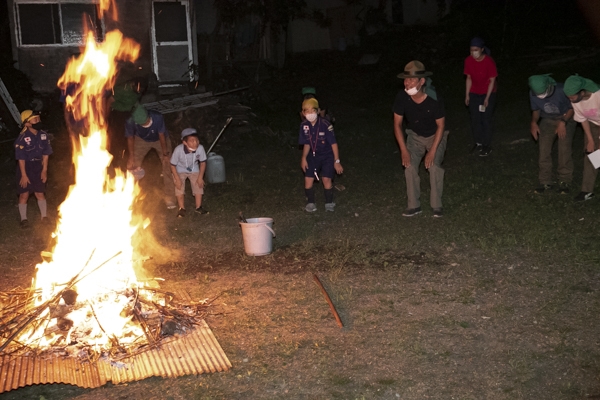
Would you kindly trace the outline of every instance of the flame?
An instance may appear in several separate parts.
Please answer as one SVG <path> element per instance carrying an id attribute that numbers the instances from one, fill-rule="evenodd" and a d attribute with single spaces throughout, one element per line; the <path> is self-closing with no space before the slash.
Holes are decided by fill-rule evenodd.
<path id="1" fill-rule="evenodd" d="M 136 61 L 140 46 L 116 30 L 107 33 L 103 43 L 97 43 L 92 32 L 87 32 L 86 47 L 79 57 L 71 59 L 58 83 L 58 87 L 73 89 L 65 100 L 77 120 L 85 120 L 89 130 L 87 137 L 81 137 L 73 158 L 76 169 L 75 184 L 71 186 L 67 197 L 59 208 L 60 219 L 53 235 L 57 241 L 50 260 L 37 265 L 37 272 L 32 286 L 40 293 L 35 300 L 37 306 L 59 297 L 61 292 L 71 286 L 77 292 L 77 302 L 64 317 L 73 322 L 67 337 L 50 333 L 58 320 L 48 309 L 39 317 L 48 322 L 39 324 L 34 331 L 25 332 L 19 340 L 23 343 L 35 343 L 39 346 L 50 346 L 58 340 L 70 341 L 74 335 L 89 345 L 99 348 L 116 339 L 123 344 L 143 336 L 141 328 L 131 321 L 132 287 L 139 286 L 134 271 L 132 237 L 140 225 L 133 222 L 132 205 L 139 191 L 132 176 L 116 171 L 116 176 L 111 179 L 106 172 L 113 157 L 107 152 L 107 126 L 104 107 L 107 92 L 113 87 L 118 61 Z"/>

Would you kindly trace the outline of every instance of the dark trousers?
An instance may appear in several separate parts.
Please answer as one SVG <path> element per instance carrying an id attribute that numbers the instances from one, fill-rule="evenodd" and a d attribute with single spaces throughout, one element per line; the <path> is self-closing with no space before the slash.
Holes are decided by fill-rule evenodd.
<path id="1" fill-rule="evenodd" d="M 469 93 L 469 110 L 471 118 L 471 126 L 475 145 L 476 144 L 480 144 L 484 146 L 491 146 L 492 138 L 492 117 L 496 103 L 496 93 L 492 93 L 488 101 L 488 105 L 483 113 L 479 111 L 479 106 L 483 104 L 486 95 L 482 95 L 473 93 Z"/>

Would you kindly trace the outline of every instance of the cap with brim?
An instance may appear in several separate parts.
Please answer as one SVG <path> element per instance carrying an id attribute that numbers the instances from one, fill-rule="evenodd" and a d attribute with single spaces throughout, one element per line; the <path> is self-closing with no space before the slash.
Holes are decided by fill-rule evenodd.
<path id="1" fill-rule="evenodd" d="M 198 136 L 196 129 L 192 128 L 187 128 L 183 130 L 181 134 L 181 139 L 183 139 L 189 136 L 194 135 Z"/>
<path id="2" fill-rule="evenodd" d="M 313 87 L 303 87 L 302 90 L 302 95 L 311 94 L 316 95 L 316 89 Z"/>
<path id="3" fill-rule="evenodd" d="M 414 60 L 408 63 L 405 67 L 403 72 L 396 76 L 401 79 L 412 78 L 423 78 L 432 75 L 432 72 L 426 71 L 424 64 L 419 61 Z"/>
<path id="4" fill-rule="evenodd" d="M 540 95 L 546 92 L 549 86 L 556 84 L 556 81 L 550 77 L 550 74 L 545 74 L 543 75 L 534 75 L 529 77 L 528 82 L 530 88 L 535 95 Z"/>
<path id="5" fill-rule="evenodd" d="M 134 108 L 132 112 L 132 117 L 134 122 L 139 125 L 143 124 L 147 121 L 148 117 L 148 114 L 146 110 L 141 104 L 137 104 Z"/>
<path id="6" fill-rule="evenodd" d="M 30 119 L 38 115 L 31 110 L 23 110 L 25 111 L 21 112 L 21 119 L 22 123 L 24 123 L 28 121 Z"/>
<path id="7" fill-rule="evenodd" d="M 319 108 L 319 104 L 317 100 L 313 98 L 311 98 L 303 101 L 302 105 L 302 109 L 317 109 Z"/>
<path id="8" fill-rule="evenodd" d="M 483 39 L 478 37 L 474 37 L 470 42 L 470 46 L 472 47 L 476 47 L 483 48 L 485 45 L 485 43 Z"/>
<path id="9" fill-rule="evenodd" d="M 577 75 L 573 75 L 568 77 L 564 84 L 564 92 L 566 96 L 572 96 L 578 93 L 583 90 L 585 90 L 593 93 L 598 91 L 600 88 L 594 81 L 582 77 Z"/>

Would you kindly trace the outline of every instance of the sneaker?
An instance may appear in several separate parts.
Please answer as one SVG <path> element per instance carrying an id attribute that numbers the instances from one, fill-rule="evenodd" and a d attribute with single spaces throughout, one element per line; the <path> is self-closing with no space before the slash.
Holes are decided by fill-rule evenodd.
<path id="1" fill-rule="evenodd" d="M 185 216 L 186 210 L 184 208 L 180 208 L 177 215 L 178 218 L 183 218 Z"/>
<path id="2" fill-rule="evenodd" d="M 315 204 L 313 203 L 307 203 L 305 207 L 305 211 L 312 213 L 313 212 L 317 211 L 317 208 Z"/>
<path id="3" fill-rule="evenodd" d="M 408 209 L 406 209 L 402 214 L 402 216 L 409 217 L 411 217 L 421 213 L 422 211 L 420 207 L 416 207 L 418 208 Z"/>
<path id="4" fill-rule="evenodd" d="M 552 189 L 552 185 L 548 184 L 540 184 L 535 190 L 534 188 L 534 192 L 538 194 L 541 194 L 548 190 Z"/>
<path id="5" fill-rule="evenodd" d="M 20 225 L 21 229 L 25 229 L 29 228 L 29 223 L 27 219 L 24 219 L 20 221 Z"/>
<path id="6" fill-rule="evenodd" d="M 558 191 L 559 194 L 568 194 L 570 191 L 569 186 L 570 185 L 564 182 L 560 182 L 559 184 Z"/>
<path id="7" fill-rule="evenodd" d="M 433 209 L 433 217 L 435 218 L 439 218 L 443 217 L 443 209 L 441 208 L 435 208 L 437 209 Z"/>
<path id="8" fill-rule="evenodd" d="M 197 208 L 196 207 L 195 212 L 203 215 L 205 214 L 208 214 L 208 211 L 202 208 L 204 207 L 201 206 Z"/>
<path id="9" fill-rule="evenodd" d="M 330 212 L 334 212 L 335 206 L 337 204 L 333 203 L 326 203 L 325 206 L 325 210 Z"/>
<path id="10" fill-rule="evenodd" d="M 579 202 L 584 202 L 584 201 L 592 199 L 594 197 L 594 193 L 592 192 L 585 192 L 581 191 L 574 199 L 574 201 Z"/>
<path id="11" fill-rule="evenodd" d="M 482 147 L 482 145 L 478 143 L 476 143 L 471 150 L 470 153 L 479 152 L 481 151 Z"/>
<path id="12" fill-rule="evenodd" d="M 489 155 L 492 151 L 491 147 L 487 146 L 482 146 L 479 154 L 481 157 L 485 157 Z"/>
<path id="13" fill-rule="evenodd" d="M 175 202 L 171 201 L 165 201 L 167 209 L 169 209 L 169 210 L 177 208 L 177 204 Z"/>

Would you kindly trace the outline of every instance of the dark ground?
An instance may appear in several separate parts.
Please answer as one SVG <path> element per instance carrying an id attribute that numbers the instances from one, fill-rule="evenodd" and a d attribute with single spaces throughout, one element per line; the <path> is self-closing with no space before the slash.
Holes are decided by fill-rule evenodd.
<path id="1" fill-rule="evenodd" d="M 297 399 L 579 399 L 600 397 L 598 325 L 600 282 L 597 221 L 600 214 L 597 199 L 580 205 L 572 202 L 581 180 L 582 132 L 578 129 L 573 147 L 576 172 L 571 196 L 532 193 L 537 181 L 537 146 L 530 138 L 526 78 L 533 73 L 552 72 L 559 82 L 575 72 L 599 81 L 598 57 L 585 58 L 594 52 L 594 40 L 584 31 L 572 30 L 555 38 L 545 31 L 535 36 L 522 25 L 489 26 L 489 40 L 500 72 L 493 153 L 486 160 L 468 153 L 471 145 L 461 65 L 475 27 L 459 23 L 464 14 L 456 12 L 446 26 L 436 29 L 395 30 L 365 39 L 361 49 L 350 49 L 345 53 L 313 53 L 288 59 L 288 66 L 253 90 L 254 129 L 235 123 L 214 149 L 225 158 L 228 182 L 207 186 L 204 204 L 211 214 L 178 220 L 160 204 L 158 171 L 149 160 L 138 211 L 152 219 L 150 228 L 160 246 L 146 249 L 154 257 L 144 265 L 151 275 L 166 278 L 165 289 L 186 290 L 197 299 L 223 294 L 213 305 L 216 314 L 207 321 L 234 366 L 230 372 L 173 379 L 153 378 L 125 385 L 109 385 L 92 391 L 60 384 L 28 387 L 0 395 L 1 399 L 127 399 L 248 399 L 292 398 Z M 420 59 L 434 74 L 434 83 L 446 100 L 448 128 L 451 132 L 445 162 L 444 219 L 432 219 L 424 170 L 423 215 L 410 219 L 400 217 L 406 203 L 403 173 L 391 126 L 391 103 L 401 83 L 394 77 L 410 59 Z M 317 214 L 305 215 L 296 139 L 301 86 L 316 85 L 321 102 L 330 108 L 339 121 L 335 126 L 345 172 L 336 182 L 347 189 L 336 194 L 336 212 L 324 213 L 319 189 Z M 9 146 L 0 147 L 3 188 L 0 197 L 0 288 L 28 285 L 50 233 L 36 224 L 30 232 L 19 231 L 12 179 L 14 168 Z M 274 253 L 263 257 L 245 257 L 236 218 L 241 209 L 247 217 L 274 217 L 276 234 Z M 67 145 L 64 134 L 57 130 L 48 194 L 49 204 L 56 209 L 66 193 Z M 320 274 L 346 326 L 339 330 L 312 278 L 312 271 Z M 378 66 L 357 66 L 356 61 L 365 53 L 382 53 Z M 226 116 L 208 113 L 205 120 L 217 131 Z M 268 125 L 275 135 L 255 127 Z M 549 45 L 566 45 L 567 49 L 545 48 Z M 576 55 L 578 61 L 558 62 Z"/>

